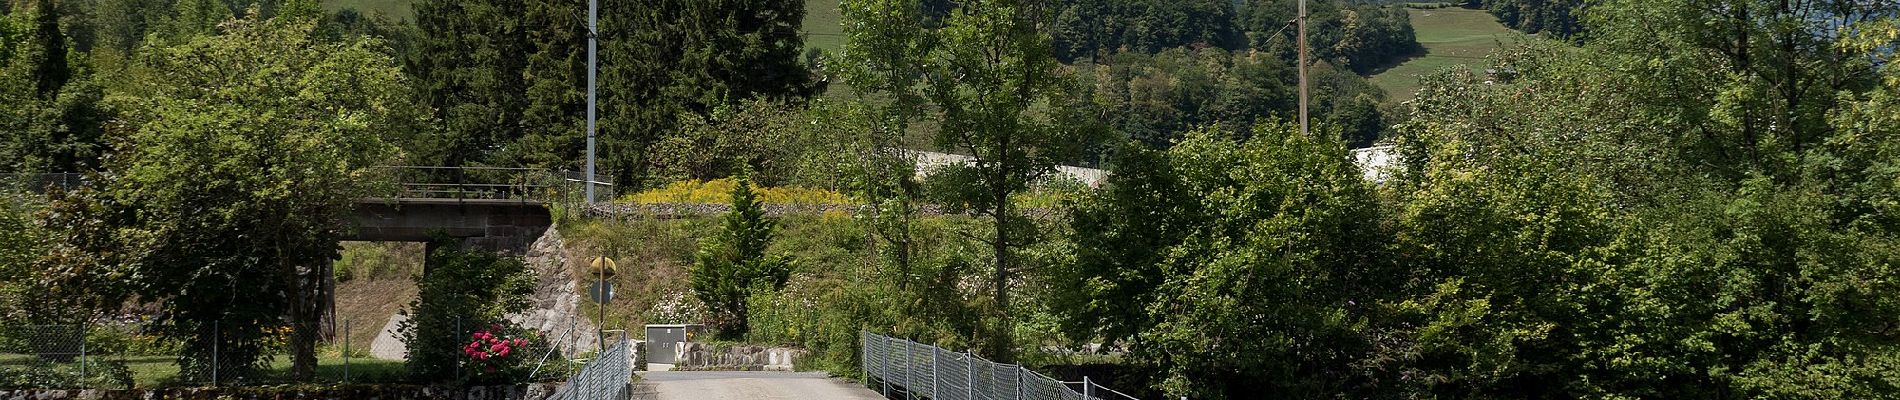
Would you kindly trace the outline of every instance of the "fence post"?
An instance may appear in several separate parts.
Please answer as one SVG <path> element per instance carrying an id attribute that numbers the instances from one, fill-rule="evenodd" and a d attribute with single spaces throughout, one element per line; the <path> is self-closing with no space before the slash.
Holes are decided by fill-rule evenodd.
<path id="1" fill-rule="evenodd" d="M 884 398 L 888 399 L 890 394 L 890 381 L 889 383 L 891 345 L 889 337 L 879 336 L 882 346 L 882 351 L 880 354 L 879 359 L 882 364 L 879 377 L 883 391 Z"/>
<path id="2" fill-rule="evenodd" d="M 975 395 L 974 368 L 976 364 L 975 357 L 969 353 L 963 353 L 966 367 L 966 399 L 975 400 Z"/>
<path id="3" fill-rule="evenodd" d="M 79 363 L 79 374 L 82 381 L 87 375 L 87 365 L 86 367 L 87 360 L 86 325 L 81 324 L 79 327 L 80 354 Z"/>
<path id="4" fill-rule="evenodd" d="M 906 357 L 904 361 L 905 375 L 904 382 L 906 397 L 908 398 L 915 393 L 916 389 L 914 382 L 915 368 L 911 365 L 915 362 L 914 351 L 914 342 L 905 339 L 906 349 Z"/>
<path id="5" fill-rule="evenodd" d="M 930 376 L 930 397 L 933 399 L 941 399 L 939 388 L 940 375 L 939 368 L 941 362 L 939 358 L 939 350 L 933 346 L 929 346 L 931 371 Z"/>
<path id="6" fill-rule="evenodd" d="M 221 335 L 221 321 L 214 321 L 213 334 L 213 343 L 211 358 L 211 385 L 215 388 L 219 383 L 219 376 L 220 364 L 219 359 Z"/>
<path id="7" fill-rule="evenodd" d="M 1092 388 L 1092 380 L 1088 376 L 1084 375 L 1083 380 L 1083 396 L 1084 400 L 1093 400 L 1094 398 Z"/>
<path id="8" fill-rule="evenodd" d="M 344 322 L 344 329 L 342 333 L 344 343 L 343 348 L 342 357 L 344 362 L 343 371 L 343 382 L 348 384 L 350 379 L 349 370 L 351 362 L 351 344 L 350 340 L 351 324 L 351 320 L 346 319 Z"/>
<path id="9" fill-rule="evenodd" d="M 1016 400 L 1022 400 L 1024 395 L 1023 391 L 1024 373 L 1028 370 L 1017 364 L 1016 382 L 1015 386 L 1016 390 Z"/>

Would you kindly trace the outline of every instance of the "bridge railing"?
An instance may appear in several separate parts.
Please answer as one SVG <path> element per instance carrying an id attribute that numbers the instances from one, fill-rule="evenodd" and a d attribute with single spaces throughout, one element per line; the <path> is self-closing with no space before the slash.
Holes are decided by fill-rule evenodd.
<path id="1" fill-rule="evenodd" d="M 576 172 L 529 168 L 487 167 L 386 166 L 376 168 L 386 185 L 373 191 L 375 196 L 395 198 L 516 200 L 544 202 L 584 201 L 585 183 L 584 175 Z M 614 193 L 611 177 L 596 175 L 596 199 L 609 199 Z"/>
<path id="2" fill-rule="evenodd" d="M 1086 376 L 1082 382 L 1063 382 L 1017 365 L 992 362 L 966 352 L 954 352 L 937 347 L 868 332 L 861 332 L 861 367 L 886 398 L 891 398 L 892 393 L 903 393 L 907 399 L 927 398 L 937 400 L 1137 400 L 1132 397 L 1096 384 Z"/>

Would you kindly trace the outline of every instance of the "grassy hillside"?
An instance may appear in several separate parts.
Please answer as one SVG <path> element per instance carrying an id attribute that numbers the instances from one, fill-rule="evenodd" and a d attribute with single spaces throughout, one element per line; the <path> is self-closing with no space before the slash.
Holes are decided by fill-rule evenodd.
<path id="1" fill-rule="evenodd" d="M 1504 44 L 1513 43 L 1519 35 L 1500 24 L 1487 11 L 1458 8 L 1427 9 L 1409 9 L 1410 17 L 1417 35 L 1417 40 L 1425 49 L 1422 54 L 1393 67 L 1370 76 L 1372 83 L 1387 91 L 1389 101 L 1395 103 L 1411 99 L 1419 86 L 1418 77 L 1438 72 L 1457 65 L 1479 67 L 1484 64 L 1484 57 Z"/>
<path id="2" fill-rule="evenodd" d="M 842 33 L 841 16 L 838 8 L 839 0 L 806 0 L 806 15 L 803 22 L 803 28 L 807 34 L 806 41 L 806 47 L 836 51 L 842 48 L 844 40 Z"/>
<path id="3" fill-rule="evenodd" d="M 365 14 L 383 13 L 394 19 L 407 20 L 413 18 L 413 10 L 412 5 L 416 0 L 322 0 L 323 6 L 328 10 L 334 11 L 347 8 L 354 9 Z"/>

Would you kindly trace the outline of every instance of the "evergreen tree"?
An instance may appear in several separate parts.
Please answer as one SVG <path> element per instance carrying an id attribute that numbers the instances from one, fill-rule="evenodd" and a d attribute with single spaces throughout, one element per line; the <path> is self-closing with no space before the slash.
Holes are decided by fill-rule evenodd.
<path id="1" fill-rule="evenodd" d="M 498 0 L 428 0 L 416 4 L 416 24 L 422 34 L 408 60 L 408 72 L 415 80 L 424 99 L 432 108 L 441 125 L 440 135 L 434 142 L 422 145 L 412 157 L 418 163 L 448 166 L 476 165 L 485 162 L 491 154 L 522 136 L 522 113 L 528 102 L 526 86 L 522 76 L 531 46 L 523 32 L 541 22 L 525 20 L 522 2 Z"/>
<path id="2" fill-rule="evenodd" d="M 765 217 L 761 202 L 757 199 L 747 174 L 737 175 L 731 197 L 732 210 L 726 215 L 724 229 L 717 237 L 702 245 L 695 264 L 690 269 L 692 286 L 698 298 L 707 305 L 721 338 L 740 340 L 748 331 L 748 300 L 753 294 L 768 290 L 775 291 L 781 289 L 789 279 L 793 261 L 790 257 L 768 253 L 777 226 L 775 222 Z"/>

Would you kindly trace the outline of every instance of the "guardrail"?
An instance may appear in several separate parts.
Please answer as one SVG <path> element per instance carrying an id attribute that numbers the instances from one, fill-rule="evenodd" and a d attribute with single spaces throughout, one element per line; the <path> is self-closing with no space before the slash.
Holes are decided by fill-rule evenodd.
<path id="1" fill-rule="evenodd" d="M 1079 382 L 1063 382 L 1017 365 L 992 362 L 966 352 L 953 352 L 937 347 L 861 331 L 861 367 L 883 392 L 885 398 L 891 398 L 892 393 L 902 393 L 906 399 L 972 400 L 1138 400 L 1133 397 L 1095 384 L 1088 377 Z"/>

